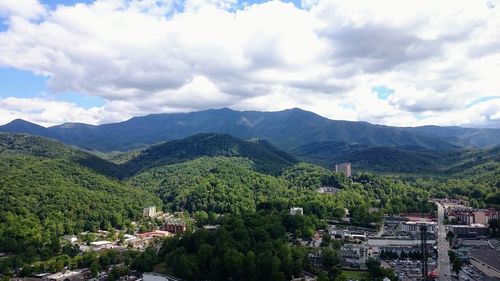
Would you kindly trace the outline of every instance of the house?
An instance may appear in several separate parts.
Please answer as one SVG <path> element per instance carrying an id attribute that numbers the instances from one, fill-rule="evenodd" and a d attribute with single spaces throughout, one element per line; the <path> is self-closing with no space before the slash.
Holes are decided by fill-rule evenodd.
<path id="1" fill-rule="evenodd" d="M 299 207 L 291 207 L 290 209 L 290 213 L 291 215 L 295 215 L 300 214 L 298 215 L 303 215 L 303 208 Z"/>
<path id="2" fill-rule="evenodd" d="M 211 231 L 215 230 L 220 226 L 218 225 L 205 225 L 204 224 L 203 229 Z"/>
<path id="3" fill-rule="evenodd" d="M 169 275 L 165 275 L 154 273 L 143 273 L 142 278 L 143 276 L 143 281 L 181 281 L 181 279 Z"/>
<path id="4" fill-rule="evenodd" d="M 65 235 L 64 234 L 63 239 L 66 241 L 72 244 L 76 243 L 78 240 L 78 238 L 74 235 Z"/>

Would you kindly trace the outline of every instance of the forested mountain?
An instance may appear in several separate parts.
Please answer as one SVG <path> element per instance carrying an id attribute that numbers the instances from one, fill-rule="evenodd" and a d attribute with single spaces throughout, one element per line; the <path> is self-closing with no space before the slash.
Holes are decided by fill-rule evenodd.
<path id="1" fill-rule="evenodd" d="M 500 145 L 500 129 L 484 128 L 466 128 L 453 126 L 451 127 L 427 126 L 423 126 L 419 127 L 399 128 L 403 130 L 423 135 L 441 138 L 458 145 L 472 147 L 483 147 L 496 146 Z"/>
<path id="2" fill-rule="evenodd" d="M 296 159 L 284 152 L 278 149 L 266 141 L 260 140 L 254 140 L 246 141 L 238 139 L 226 134 L 206 134 L 198 134 L 185 139 L 171 141 L 152 146 L 138 153 L 138 155 L 122 165 L 122 169 L 130 175 L 158 166 L 184 162 L 204 156 L 214 156 L 241 157 L 250 159 L 255 167 L 256 171 L 273 174 L 277 174 L 286 167 L 290 166 L 298 162 Z"/>
<path id="3" fill-rule="evenodd" d="M 208 269 L 216 276 L 241 276 L 245 272 L 240 265 L 240 273 L 223 272 L 221 264 L 212 263 L 207 267 L 203 263 L 183 263 L 179 259 L 202 257 L 224 260 L 250 254 L 249 250 L 236 247 L 241 242 L 252 247 L 257 255 L 272 248 L 263 245 L 275 239 L 276 253 L 268 255 L 279 257 L 281 266 L 288 266 L 288 255 L 282 255 L 282 245 L 290 245 L 281 241 L 286 230 L 297 237 L 308 238 L 328 220 L 337 220 L 344 216 L 344 207 L 350 211 L 350 222 L 355 225 L 374 227 L 381 223 L 383 214 L 397 214 L 403 212 L 431 211 L 434 206 L 426 201 L 430 197 L 454 197 L 468 199 L 474 207 L 500 206 L 500 161 L 498 148 L 486 149 L 453 150 L 434 155 L 424 148 L 376 148 L 370 146 L 327 143 L 326 147 L 341 148 L 339 155 L 348 154 L 372 161 L 368 165 L 374 165 L 388 157 L 389 161 L 407 161 L 408 165 L 421 159 L 446 168 L 438 175 L 427 176 L 417 173 L 378 175 L 362 172 L 349 179 L 328 169 L 307 163 L 296 163 L 295 159 L 266 142 L 257 140 L 246 141 L 223 134 L 199 134 L 185 139 L 167 142 L 123 155 L 112 155 L 122 164 L 113 164 L 96 156 L 53 140 L 28 135 L 0 134 L 0 252 L 7 252 L 11 257 L 0 261 L 0 269 L 10 274 L 8 270 L 61 255 L 60 237 L 65 234 L 114 228 L 125 230 L 133 229 L 129 221 L 140 220 L 142 207 L 153 205 L 166 211 L 184 211 L 201 224 L 205 222 L 219 223 L 222 227 L 215 232 L 195 231 L 203 237 L 188 235 L 167 240 L 156 257 L 166 261 L 168 272 L 191 279 L 206 275 Z M 206 241 L 219 236 L 228 241 L 233 238 L 232 252 L 201 254 L 195 249 Z M 232 232 L 233 224 L 243 225 L 238 217 L 248 218 L 249 229 Z M 340 188 L 336 194 L 319 193 L 318 188 L 324 185 Z M 305 216 L 290 216 L 288 212 L 291 206 L 301 206 Z M 192 239 L 196 240 L 195 248 L 187 250 L 181 247 Z M 322 145 L 308 147 L 320 156 Z M 266 265 L 256 262 L 259 267 L 249 272 L 260 272 Z M 272 229 L 260 227 L 269 218 L 267 225 L 276 225 Z M 419 153 L 407 159 L 409 151 Z M 255 226 L 256 217 L 263 221 Z M 231 236 L 220 232 L 230 230 Z M 283 270 L 276 267 L 277 274 Z M 373 206 L 379 211 L 370 211 Z M 152 270 L 152 262 L 147 270 Z"/>
<path id="4" fill-rule="evenodd" d="M 119 168 L 116 164 L 107 161 L 91 153 L 86 152 L 76 148 L 65 145 L 63 143 L 50 139 L 42 137 L 29 135 L 17 134 L 0 133 L 0 156 L 9 155 L 19 155 L 17 154 L 36 156 L 36 157 L 59 158 L 67 159 L 98 172 L 113 177 L 119 176 L 120 172 Z"/>
<path id="5" fill-rule="evenodd" d="M 25 133 L 33 135 L 48 137 L 52 137 L 55 135 L 50 130 L 46 128 L 36 124 L 20 119 L 15 119 L 9 123 L 2 126 L 0 126 L 0 132 L 11 133 Z"/>
<path id="6" fill-rule="evenodd" d="M 401 147 L 381 146 L 351 145 L 346 143 L 332 142 L 326 142 L 322 143 L 315 143 L 307 145 L 294 149 L 291 153 L 302 160 L 318 164 L 333 169 L 336 163 L 351 162 L 355 170 L 360 170 L 391 173 L 438 174 L 452 174 L 471 166 L 480 164 L 488 161 L 494 159 L 498 162 L 499 147 L 481 149 L 477 148 L 448 150 L 434 150 L 417 147 L 399 146 Z"/>
<path id="7" fill-rule="evenodd" d="M 226 108 L 187 113 L 157 114 L 133 118 L 123 122 L 96 126 L 81 124 L 70 123 L 47 128 L 41 128 L 33 123 L 31 126 L 18 120 L 0 127 L 0 131 L 21 132 L 52 137 L 69 144 L 76 145 L 85 149 L 104 151 L 120 150 L 124 151 L 164 141 L 184 138 L 199 133 L 225 133 L 244 139 L 255 138 L 264 139 L 284 150 L 289 151 L 297 147 L 313 143 L 328 142 L 341 142 L 373 146 L 408 146 L 421 147 L 429 149 L 456 149 L 456 143 L 466 145 L 490 146 L 500 144 L 500 129 L 468 129 L 462 128 L 464 132 L 474 131 L 476 133 L 446 134 L 442 135 L 432 134 L 427 130 L 416 128 L 400 128 L 371 124 L 364 122 L 338 121 L 325 118 L 314 113 L 295 108 L 278 112 L 234 111 Z M 483 138 L 483 132 L 487 132 L 489 138 Z M 442 130 L 452 130 L 446 127 Z"/>
<path id="8" fill-rule="evenodd" d="M 58 240 L 60 235 L 77 233 L 86 230 L 108 229 L 112 227 L 123 228 L 132 220 L 140 218 L 143 207 L 151 204 L 161 206 L 161 201 L 154 195 L 142 190 L 132 188 L 97 171 L 104 165 L 95 165 L 91 168 L 84 166 L 82 162 L 89 164 L 98 158 L 50 140 L 31 136 L 0 134 L 0 196 L 2 203 L 0 207 L 0 252 L 16 253 L 31 259 L 50 257 L 53 247 L 59 244 Z M 91 160 L 85 159 L 86 154 Z M 107 163 L 103 159 L 100 163 Z"/>

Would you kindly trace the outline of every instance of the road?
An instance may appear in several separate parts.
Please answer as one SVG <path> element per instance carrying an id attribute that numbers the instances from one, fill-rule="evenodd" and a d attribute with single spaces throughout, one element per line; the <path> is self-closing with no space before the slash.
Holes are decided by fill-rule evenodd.
<path id="1" fill-rule="evenodd" d="M 444 208 L 442 204 L 435 202 L 437 206 L 438 210 L 438 259 L 439 277 L 439 281 L 447 281 L 451 280 L 450 273 L 450 263 L 448 253 L 449 248 L 449 244 L 446 238 L 446 228 L 444 224 Z"/>

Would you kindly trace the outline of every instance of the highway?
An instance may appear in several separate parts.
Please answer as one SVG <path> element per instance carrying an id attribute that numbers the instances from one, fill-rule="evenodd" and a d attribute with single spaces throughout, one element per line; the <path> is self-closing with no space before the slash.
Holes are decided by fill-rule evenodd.
<path id="1" fill-rule="evenodd" d="M 450 272 L 450 263 L 448 253 L 449 248 L 449 244 L 446 238 L 446 228 L 444 224 L 444 208 L 442 204 L 435 202 L 437 206 L 438 210 L 438 258 L 439 280 L 442 281 L 451 281 Z"/>

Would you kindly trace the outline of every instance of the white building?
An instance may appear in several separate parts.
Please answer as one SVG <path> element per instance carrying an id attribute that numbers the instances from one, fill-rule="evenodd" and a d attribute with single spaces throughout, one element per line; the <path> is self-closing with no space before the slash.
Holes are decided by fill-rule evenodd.
<path id="1" fill-rule="evenodd" d="M 72 244 L 76 243 L 78 240 L 78 238 L 74 235 L 65 235 L 64 234 L 63 239 Z"/>
<path id="2" fill-rule="evenodd" d="M 296 215 L 298 214 L 303 215 L 303 208 L 299 207 L 293 207 L 291 208 L 290 209 L 290 214 L 292 215 Z"/>
<path id="3" fill-rule="evenodd" d="M 143 212 L 143 216 L 146 217 L 153 217 L 156 213 L 156 207 L 154 206 L 149 206 L 151 207 L 144 208 Z"/>
<path id="4" fill-rule="evenodd" d="M 343 163 L 341 164 L 335 165 L 335 169 L 336 173 L 341 173 L 345 175 L 347 177 L 351 177 L 352 172 L 351 167 L 351 163 Z"/>
<path id="5" fill-rule="evenodd" d="M 167 275 L 163 275 L 155 273 L 143 273 L 142 278 L 143 276 L 143 281 L 180 281 L 181 279 L 176 278 L 172 276 Z"/>
<path id="6" fill-rule="evenodd" d="M 413 234 L 416 234 L 420 233 L 421 226 L 424 225 L 427 227 L 427 232 L 430 233 L 436 233 L 437 231 L 437 223 L 435 222 L 422 222 L 412 221 L 408 221 L 400 224 L 401 231 Z"/>
<path id="7" fill-rule="evenodd" d="M 43 276 L 41 280 L 52 281 L 58 281 L 69 280 L 73 281 L 78 280 L 85 280 L 85 275 L 83 271 L 81 270 L 73 271 L 67 270 L 65 271 Z"/>
<path id="8" fill-rule="evenodd" d="M 95 241 L 90 243 L 91 247 L 95 250 L 109 249 L 113 248 L 113 246 L 114 242 L 108 241 Z"/>

